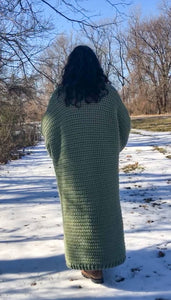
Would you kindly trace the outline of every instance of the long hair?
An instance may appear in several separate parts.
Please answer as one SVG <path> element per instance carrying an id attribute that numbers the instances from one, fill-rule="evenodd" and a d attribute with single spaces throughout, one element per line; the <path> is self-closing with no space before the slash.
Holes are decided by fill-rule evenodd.
<path id="1" fill-rule="evenodd" d="M 63 74 L 62 79 L 60 84 L 59 93 L 64 92 L 65 96 L 65 100 L 66 106 L 73 105 L 77 107 L 81 107 L 81 102 L 83 99 L 87 103 L 95 102 L 99 102 L 103 96 L 107 94 L 108 92 L 106 88 L 106 83 L 110 81 L 104 73 L 99 61 L 92 49 L 84 45 L 80 45 L 75 48 L 71 53 L 68 58 L 68 60 L 63 70 Z"/>

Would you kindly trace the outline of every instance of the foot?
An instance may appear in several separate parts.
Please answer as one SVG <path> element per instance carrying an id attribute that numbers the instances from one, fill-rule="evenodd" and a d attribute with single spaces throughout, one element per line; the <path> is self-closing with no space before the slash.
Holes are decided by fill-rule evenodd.
<path id="1" fill-rule="evenodd" d="M 91 281 L 93 281 L 95 283 L 101 283 L 105 282 L 103 280 L 103 275 L 102 270 L 82 270 L 81 273 L 85 278 L 91 279 Z"/>

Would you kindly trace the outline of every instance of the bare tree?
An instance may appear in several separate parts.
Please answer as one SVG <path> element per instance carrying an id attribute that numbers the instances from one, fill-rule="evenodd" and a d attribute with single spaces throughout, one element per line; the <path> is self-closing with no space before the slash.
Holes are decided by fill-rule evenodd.
<path id="1" fill-rule="evenodd" d="M 40 77 L 39 80 L 39 85 L 41 86 L 41 90 L 43 91 L 42 98 L 40 94 L 40 98 L 46 103 L 49 99 L 49 97 L 55 88 L 59 83 L 61 79 L 63 69 L 69 54 L 78 43 L 78 39 L 79 41 L 81 40 L 71 33 L 70 35 L 66 35 L 62 34 L 58 36 L 52 44 L 40 55 L 38 63 L 39 69 L 43 71 L 42 72 L 47 74 L 48 78 L 50 78 L 50 82 L 46 77 Z"/>
<path id="2" fill-rule="evenodd" d="M 9 67 L 5 69 L 10 73 L 17 69 L 17 73 L 22 71 L 26 76 L 28 63 L 37 71 L 41 73 L 34 60 L 38 52 L 43 50 L 45 46 L 45 33 L 49 32 L 53 27 L 51 23 L 43 18 L 42 17 L 42 9 L 51 8 L 52 11 L 55 11 L 58 17 L 67 20 L 73 24 L 77 24 L 88 27 L 97 28 L 102 25 L 98 25 L 93 21 L 93 17 L 88 10 L 83 7 L 82 1 L 78 0 L 69 1 L 65 0 L 58 1 L 58 5 L 53 5 L 47 0 L 34 1 L 30 0 L 1 0 L 0 5 L 0 68 Z M 124 7 L 129 4 L 126 0 L 123 0 L 119 2 L 106 0 L 106 5 L 110 5 L 116 14 L 121 14 L 120 7 Z M 42 40 L 44 41 L 42 46 Z M 42 75 L 47 76 L 44 73 Z"/>
<path id="3" fill-rule="evenodd" d="M 21 79 L 12 75 L 8 83 L 4 84 L 1 81 L 0 89 L 1 87 L 0 100 L 0 108 L 1 106 L 0 115 L 0 163 L 5 162 L 8 160 L 14 150 L 26 145 L 32 144 L 33 140 L 29 140 L 25 126 L 25 122 L 28 117 L 30 113 L 28 105 L 34 102 L 35 103 L 36 96 L 35 81 L 33 77 L 27 78 L 27 82 L 25 85 L 25 78 Z M 36 113 L 36 107 L 35 110 Z"/>
<path id="4" fill-rule="evenodd" d="M 49 0 L 42 0 L 40 1 L 49 7 L 53 10 L 53 11 L 57 13 L 57 15 L 68 21 L 78 25 L 82 28 L 84 27 L 88 27 L 96 29 L 107 25 L 111 25 L 114 23 L 110 21 L 102 24 L 98 24 L 94 21 L 94 17 L 98 15 L 91 15 L 89 11 L 84 7 L 83 2 L 84 1 L 78 0 L 69 1 L 65 0 L 59 0 L 57 8 L 56 6 L 51 4 Z M 122 9 L 131 4 L 131 2 L 127 0 L 118 1 L 116 0 L 106 0 L 106 6 L 110 6 L 113 11 L 114 15 L 114 18 L 124 15 L 122 11 Z"/>
<path id="5" fill-rule="evenodd" d="M 167 14 L 163 14 L 158 17 L 150 20 L 140 21 L 137 17 L 132 25 L 131 23 L 130 31 L 128 37 L 128 54 L 127 58 L 129 62 L 132 74 L 134 74 L 134 87 L 138 86 L 140 98 L 144 95 L 144 101 L 146 98 L 147 106 L 152 107 L 152 110 L 158 112 L 158 113 L 167 112 L 169 108 L 170 82 L 171 58 L 171 18 Z"/>
<path id="6" fill-rule="evenodd" d="M 126 55 L 125 50 L 125 46 L 123 36 L 119 30 L 119 27 L 116 19 L 111 26 L 107 25 L 97 28 L 99 29 L 89 28 L 84 28 L 83 31 L 85 36 L 88 40 L 89 45 L 93 48 L 101 63 L 105 73 L 109 78 L 111 82 L 121 90 L 122 90 L 122 96 L 124 99 L 124 90 L 125 82 L 128 82 L 128 79 L 126 75 L 126 61 L 125 59 Z M 106 21 L 103 22 L 106 24 Z"/>
<path id="7" fill-rule="evenodd" d="M 42 46 L 38 45 L 39 38 L 45 38 L 45 34 L 52 28 L 49 22 L 41 18 L 41 14 L 38 7 L 29 0 L 2 0 L 0 3 L 0 65 L 0 73 L 3 67 L 6 71 L 6 77 L 0 78 L 5 81 L 11 74 L 15 72 L 19 75 L 24 76 L 28 73 L 28 63 L 38 71 L 34 62 L 34 58 L 37 53 L 42 50 Z M 45 47 L 45 43 L 43 46 Z"/>

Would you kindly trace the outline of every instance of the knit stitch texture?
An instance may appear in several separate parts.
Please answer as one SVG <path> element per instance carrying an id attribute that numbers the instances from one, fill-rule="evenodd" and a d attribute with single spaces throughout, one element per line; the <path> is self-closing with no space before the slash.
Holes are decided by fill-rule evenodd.
<path id="1" fill-rule="evenodd" d="M 48 151 L 52 159 L 56 175 L 62 210 L 64 233 L 65 256 L 67 266 L 74 269 L 95 270 L 114 267 L 124 262 L 125 258 L 125 248 L 122 216 L 119 197 L 119 180 L 118 169 L 119 153 L 126 145 L 130 129 L 130 118 L 126 109 L 117 92 L 111 85 L 107 85 L 108 95 L 104 96 L 100 102 L 88 104 L 83 101 L 80 108 L 73 106 L 66 107 L 64 100 L 64 95 L 58 96 L 56 90 L 52 96 L 42 120 L 42 132 L 45 138 L 45 143 Z"/>

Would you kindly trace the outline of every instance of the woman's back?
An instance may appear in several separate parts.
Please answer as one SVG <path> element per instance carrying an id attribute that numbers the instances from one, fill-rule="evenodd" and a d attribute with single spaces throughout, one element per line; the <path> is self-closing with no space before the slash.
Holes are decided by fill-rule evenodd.
<path id="1" fill-rule="evenodd" d="M 65 254 L 67 267 L 84 270 L 99 270 L 112 267 L 122 263 L 125 259 L 125 250 L 122 219 L 119 198 L 118 162 L 119 154 L 126 144 L 130 129 L 130 119 L 128 113 L 117 92 L 110 84 L 106 83 L 101 90 L 106 90 L 105 96 L 101 97 L 97 103 L 93 101 L 93 93 L 91 93 L 91 103 L 87 103 L 82 98 L 80 109 L 73 105 L 66 106 L 66 102 L 71 104 L 72 101 L 66 101 L 66 89 L 62 92 L 55 91 L 51 98 L 46 112 L 42 121 L 42 131 L 45 138 L 46 146 L 52 159 L 56 174 L 62 209 L 64 232 Z M 74 93 L 69 91 L 70 100 L 75 100 Z"/>
<path id="2" fill-rule="evenodd" d="M 122 130 L 126 136 L 126 131 L 129 132 L 129 117 L 124 105 L 123 105 L 117 92 L 109 83 L 107 86 L 108 94 L 102 98 L 100 102 L 97 103 L 93 102 L 88 104 L 84 101 L 81 102 L 81 106 L 78 110 L 74 105 L 66 106 L 64 102 L 64 96 L 63 94 L 58 97 L 58 90 L 55 91 L 51 99 L 45 116 L 44 117 L 44 129 L 48 138 L 48 148 L 54 160 L 64 163 L 68 161 L 77 161 L 81 155 L 85 155 L 79 163 L 83 163 L 85 159 L 91 156 L 95 157 L 106 156 L 118 156 L 120 149 L 124 147 L 124 139 L 122 136 Z M 123 124 L 118 120 L 123 118 Z M 128 119 L 128 124 L 125 120 L 126 116 Z M 60 148 L 59 145 L 59 137 L 60 139 Z"/>

